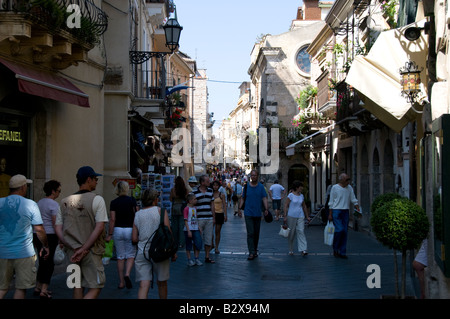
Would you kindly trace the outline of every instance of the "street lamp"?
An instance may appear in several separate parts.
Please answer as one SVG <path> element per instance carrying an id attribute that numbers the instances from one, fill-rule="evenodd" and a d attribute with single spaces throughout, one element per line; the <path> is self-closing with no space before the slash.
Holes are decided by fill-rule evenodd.
<path id="1" fill-rule="evenodd" d="M 414 111 L 418 113 L 422 113 L 422 111 L 418 111 L 412 106 L 416 101 L 419 94 L 421 90 L 420 85 L 421 83 L 420 74 L 423 68 L 419 68 L 419 67 L 415 62 L 410 60 L 411 61 L 406 62 L 404 66 L 398 70 L 401 76 L 400 83 L 402 85 L 402 89 L 401 93 L 411 105 Z"/>
<path id="2" fill-rule="evenodd" d="M 153 58 L 155 59 L 155 62 L 150 63 L 151 70 L 142 70 L 142 82 L 147 84 L 146 90 L 147 92 L 147 97 L 149 97 L 152 90 L 159 93 L 152 93 L 151 95 L 155 96 L 159 99 L 165 99 L 167 95 L 166 88 L 166 72 L 164 59 L 166 55 L 171 54 L 179 47 L 179 41 L 182 28 L 177 20 L 175 4 L 174 7 L 175 17 L 169 19 L 163 27 L 165 33 L 166 45 L 169 48 L 170 52 L 143 51 L 129 51 L 130 63 L 136 65 L 142 64 Z M 159 75 L 159 77 L 154 77 L 154 75 Z M 154 71 L 153 68 L 159 68 Z M 156 59 L 160 59 L 158 63 Z M 135 70 L 139 70 L 137 66 Z M 147 69 L 147 66 L 142 67 Z"/>
<path id="3" fill-rule="evenodd" d="M 178 48 L 179 44 L 180 35 L 183 28 L 178 22 L 177 19 L 176 7 L 174 4 L 174 14 L 175 14 L 174 18 L 170 18 L 167 22 L 163 27 L 165 34 L 166 42 L 166 46 L 170 49 L 172 53 Z"/>
<path id="4" fill-rule="evenodd" d="M 163 27 L 165 33 L 166 45 L 172 53 L 179 47 L 179 42 L 181 31 L 183 28 L 177 21 L 176 7 L 174 6 L 175 17 L 169 19 Z M 129 51 L 131 64 L 141 64 L 147 61 L 153 57 L 162 58 L 169 53 L 167 52 L 140 51 Z"/>
<path id="5" fill-rule="evenodd" d="M 424 30 L 427 35 L 430 29 L 430 23 L 428 22 L 426 22 L 423 27 L 411 27 L 407 28 L 404 32 L 404 36 L 410 41 L 414 41 L 420 38 L 421 34 L 421 31 Z"/>

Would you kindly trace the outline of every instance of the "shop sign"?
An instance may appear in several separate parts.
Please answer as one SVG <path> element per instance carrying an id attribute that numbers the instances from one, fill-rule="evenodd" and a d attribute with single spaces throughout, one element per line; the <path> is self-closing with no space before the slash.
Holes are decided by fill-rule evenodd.
<path id="1" fill-rule="evenodd" d="M 136 188 L 136 179 L 134 178 L 117 178 L 113 180 L 113 185 L 116 186 L 116 184 L 120 181 L 126 181 L 129 185 L 129 189 L 132 190 Z"/>
<path id="2" fill-rule="evenodd" d="M 4 126 L 0 126 L 0 145 L 22 145 L 24 141 L 24 132 L 17 128 L 12 128 Z"/>

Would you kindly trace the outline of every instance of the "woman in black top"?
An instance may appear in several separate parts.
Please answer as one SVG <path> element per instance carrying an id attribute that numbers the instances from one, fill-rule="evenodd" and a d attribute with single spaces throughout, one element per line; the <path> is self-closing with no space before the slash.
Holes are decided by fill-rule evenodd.
<path id="1" fill-rule="evenodd" d="M 178 244 L 180 248 L 184 246 L 184 221 L 183 210 L 186 205 L 186 201 L 187 191 L 185 182 L 181 176 L 176 176 L 174 186 L 171 190 L 170 197 L 172 204 L 171 223 L 171 227 L 175 240 Z"/>
<path id="2" fill-rule="evenodd" d="M 136 201 L 133 197 L 128 196 L 129 186 L 127 182 L 123 181 L 119 181 L 116 185 L 115 192 L 119 197 L 111 201 L 110 208 L 110 213 L 109 232 L 106 241 L 110 241 L 113 237 L 116 250 L 117 260 L 117 266 L 119 277 L 119 284 L 118 288 L 121 289 L 125 286 L 129 289 L 133 287 L 129 275 L 134 264 L 135 254 L 135 247 L 132 243 L 132 230 L 135 214 L 138 209 Z M 126 261 L 126 268 L 125 265 L 125 259 Z"/>

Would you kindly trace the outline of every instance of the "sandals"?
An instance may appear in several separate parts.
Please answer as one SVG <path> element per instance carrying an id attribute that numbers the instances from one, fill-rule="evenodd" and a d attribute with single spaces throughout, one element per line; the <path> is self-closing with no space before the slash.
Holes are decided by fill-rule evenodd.
<path id="1" fill-rule="evenodd" d="M 124 278 L 126 286 L 127 289 L 131 289 L 132 288 L 132 284 L 130 279 L 129 276 L 125 276 Z"/>
<path id="2" fill-rule="evenodd" d="M 205 263 L 209 263 L 214 264 L 215 262 L 215 261 L 209 258 L 205 258 Z"/>
<path id="3" fill-rule="evenodd" d="M 41 291 L 39 295 L 40 297 L 40 299 L 52 299 L 52 297 L 49 291 Z"/>

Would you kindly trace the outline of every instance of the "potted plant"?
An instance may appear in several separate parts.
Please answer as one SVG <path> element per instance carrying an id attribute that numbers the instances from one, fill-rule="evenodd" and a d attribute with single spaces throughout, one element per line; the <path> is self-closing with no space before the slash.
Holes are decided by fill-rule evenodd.
<path id="1" fill-rule="evenodd" d="M 406 258 L 407 250 L 417 249 L 421 243 L 427 236 L 430 225 L 424 209 L 411 200 L 396 194 L 389 193 L 378 196 L 372 205 L 372 210 L 371 225 L 378 241 L 394 250 L 394 260 L 396 284 L 396 298 L 399 298 L 398 285 L 398 276 L 396 250 L 401 251 L 402 255 L 402 266 L 401 291 L 400 298 L 405 299 L 406 277 Z"/>

